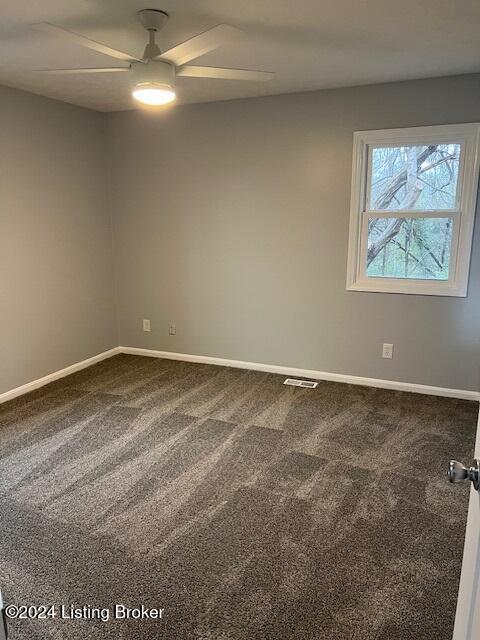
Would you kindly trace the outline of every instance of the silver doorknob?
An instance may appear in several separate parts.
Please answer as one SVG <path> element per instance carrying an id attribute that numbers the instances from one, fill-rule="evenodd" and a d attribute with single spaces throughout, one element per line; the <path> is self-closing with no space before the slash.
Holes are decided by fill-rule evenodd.
<path id="1" fill-rule="evenodd" d="M 476 459 L 473 461 L 472 466 L 468 468 L 460 462 L 451 459 L 448 466 L 448 478 L 451 483 L 460 483 L 469 480 L 473 483 L 474 488 L 478 491 L 480 490 L 480 461 Z"/>

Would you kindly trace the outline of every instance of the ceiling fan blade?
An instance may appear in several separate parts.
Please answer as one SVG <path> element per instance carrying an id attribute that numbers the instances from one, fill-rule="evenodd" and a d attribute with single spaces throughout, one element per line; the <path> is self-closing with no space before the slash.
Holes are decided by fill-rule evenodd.
<path id="1" fill-rule="evenodd" d="M 81 74 L 98 73 L 110 73 L 130 71 L 131 67 L 104 67 L 100 68 L 81 68 L 59 69 L 42 69 L 37 71 L 45 74 L 58 75 L 64 74 L 65 75 Z"/>
<path id="2" fill-rule="evenodd" d="M 203 78 L 225 79 L 251 81 L 266 81 L 272 79 L 275 74 L 273 72 L 257 71 L 238 69 L 186 65 L 177 70 L 176 75 L 179 76 Z"/>
<path id="3" fill-rule="evenodd" d="M 138 61 L 140 60 L 126 53 L 119 51 L 108 46 L 66 29 L 50 23 L 44 22 L 33 25 L 34 28 L 42 31 L 52 33 L 63 37 L 82 46 L 117 59 L 127 61 Z"/>
<path id="4" fill-rule="evenodd" d="M 227 43 L 240 36 L 243 32 L 236 28 L 225 24 L 221 24 L 180 44 L 161 54 L 159 57 L 173 63 L 177 66 L 182 65 L 194 59 Z"/>

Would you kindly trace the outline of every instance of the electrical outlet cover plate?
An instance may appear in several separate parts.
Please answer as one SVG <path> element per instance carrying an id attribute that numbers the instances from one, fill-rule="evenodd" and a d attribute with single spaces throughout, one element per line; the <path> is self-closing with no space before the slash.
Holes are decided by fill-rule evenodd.
<path id="1" fill-rule="evenodd" d="M 384 343 L 383 346 L 382 353 L 382 357 L 386 359 L 392 359 L 393 357 L 393 344 L 389 343 Z"/>

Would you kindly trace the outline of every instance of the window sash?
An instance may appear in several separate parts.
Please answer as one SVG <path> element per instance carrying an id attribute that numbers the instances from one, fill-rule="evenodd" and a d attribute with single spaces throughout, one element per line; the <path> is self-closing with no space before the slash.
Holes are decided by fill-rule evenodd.
<path id="1" fill-rule="evenodd" d="M 461 209 L 461 201 L 464 169 L 465 147 L 466 142 L 464 138 L 454 138 L 445 137 L 444 141 L 439 141 L 438 139 L 413 143 L 407 143 L 393 144 L 389 143 L 379 144 L 370 144 L 366 145 L 366 171 L 364 193 L 365 197 L 363 207 L 366 210 L 378 212 L 386 211 L 390 212 L 397 211 L 406 211 L 402 209 L 370 209 L 371 201 L 372 154 L 374 148 L 390 148 L 416 146 L 428 146 L 428 144 L 458 144 L 460 147 L 460 154 L 455 199 L 455 206 L 450 209 L 443 209 L 441 210 L 449 212 Z"/>
<path id="2" fill-rule="evenodd" d="M 457 264 L 460 222 L 460 218 L 448 212 L 447 214 L 432 216 L 434 218 L 450 218 L 452 221 L 452 236 L 450 248 L 450 254 L 449 275 L 448 279 L 443 279 L 439 280 L 423 278 L 396 278 L 387 276 L 377 277 L 367 275 L 368 230 L 368 220 L 373 217 L 378 218 L 382 218 L 387 216 L 376 215 L 372 216 L 366 213 L 362 214 L 360 237 L 359 259 L 358 272 L 362 281 L 368 282 L 372 285 L 383 283 L 385 285 L 390 282 L 401 283 L 408 283 L 415 286 L 415 283 L 423 284 L 427 283 L 448 286 L 453 286 L 455 282 Z M 387 217 L 404 218 L 421 217 L 423 216 L 400 216 L 396 215 Z"/>

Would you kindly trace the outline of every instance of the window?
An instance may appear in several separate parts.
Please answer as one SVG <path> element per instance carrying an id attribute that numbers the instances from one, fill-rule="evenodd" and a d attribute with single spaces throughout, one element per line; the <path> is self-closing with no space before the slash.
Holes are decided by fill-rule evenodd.
<path id="1" fill-rule="evenodd" d="M 354 139 L 352 188 L 347 286 L 348 290 L 435 295 L 466 296 L 475 210 L 478 176 L 480 124 L 462 124 L 390 130 L 355 132 Z"/>

